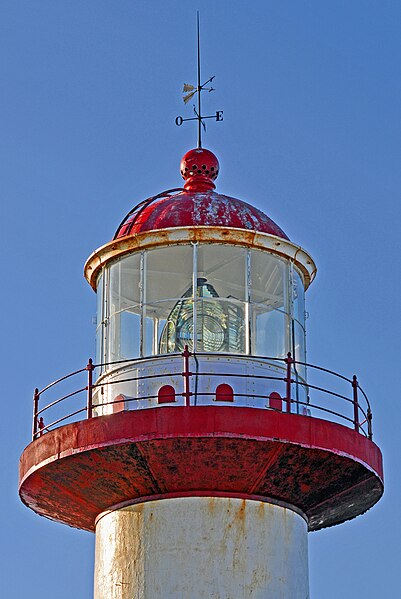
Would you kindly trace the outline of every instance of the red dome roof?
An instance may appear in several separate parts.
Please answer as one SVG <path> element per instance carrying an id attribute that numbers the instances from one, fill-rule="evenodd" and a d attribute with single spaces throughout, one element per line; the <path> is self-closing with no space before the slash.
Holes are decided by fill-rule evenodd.
<path id="1" fill-rule="evenodd" d="M 116 233 L 115 238 L 131 235 L 146 231 L 178 227 L 205 226 L 220 226 L 251 230 L 271 234 L 285 239 L 289 239 L 279 226 L 261 211 L 242 200 L 219 194 L 213 191 L 200 192 L 196 191 L 189 192 L 185 190 L 174 195 L 168 195 L 155 199 L 151 199 L 138 207 L 120 226 Z"/>
<path id="2" fill-rule="evenodd" d="M 126 217 L 119 227 L 114 238 L 118 238 L 146 231 L 180 227 L 205 226 L 229 227 L 241 229 L 253 230 L 274 235 L 285 239 L 289 239 L 281 228 L 260 210 L 241 200 L 219 194 L 213 191 L 215 187 L 214 181 L 217 177 L 219 170 L 219 162 L 213 153 L 203 148 L 196 148 L 186 153 L 181 162 L 180 170 L 185 181 L 183 190 L 176 189 L 165 192 L 138 204 Z M 171 195 L 172 191 L 180 191 L 176 195 Z"/>

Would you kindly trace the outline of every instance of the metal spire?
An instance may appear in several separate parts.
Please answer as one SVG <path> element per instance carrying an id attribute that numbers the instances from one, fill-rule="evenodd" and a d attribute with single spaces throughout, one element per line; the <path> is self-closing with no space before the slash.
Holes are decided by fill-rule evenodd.
<path id="1" fill-rule="evenodd" d="M 207 116 L 203 116 L 201 112 L 201 92 L 206 91 L 210 92 L 214 91 L 214 87 L 205 87 L 212 82 L 215 76 L 211 77 L 201 85 L 201 67 L 200 44 L 200 26 L 199 11 L 197 11 L 197 85 L 196 87 L 190 84 L 184 84 L 183 89 L 184 97 L 183 95 L 183 100 L 186 105 L 197 93 L 197 108 L 193 104 L 193 109 L 196 116 L 189 118 L 184 118 L 178 115 L 175 120 L 176 125 L 180 126 L 183 122 L 196 120 L 198 123 L 198 134 L 197 147 L 202 149 L 202 127 L 206 132 L 206 126 L 204 120 L 212 118 L 218 121 L 223 121 L 223 111 L 216 111 L 215 115 Z"/>
<path id="2" fill-rule="evenodd" d="M 201 140 L 201 123 L 202 125 L 201 116 L 201 72 L 200 49 L 200 32 L 199 15 L 199 11 L 197 11 L 197 73 L 198 77 L 197 82 L 198 104 L 198 147 L 200 148 L 202 147 Z"/>

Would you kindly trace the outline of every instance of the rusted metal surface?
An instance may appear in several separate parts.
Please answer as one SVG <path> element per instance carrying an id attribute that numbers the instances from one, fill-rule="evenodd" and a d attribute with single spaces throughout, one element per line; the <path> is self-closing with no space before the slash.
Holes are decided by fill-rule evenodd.
<path id="1" fill-rule="evenodd" d="M 172 189 L 166 190 L 154 196 L 152 196 L 140 202 L 131 209 L 123 219 L 119 225 L 113 238 L 114 239 L 119 235 L 120 231 L 124 228 L 125 234 L 129 234 L 132 225 L 137 219 L 142 211 L 150 204 L 160 198 L 170 196 L 173 192 L 182 191 L 185 189 L 181 188 L 174 188 Z"/>
<path id="2" fill-rule="evenodd" d="M 179 244 L 185 244 L 198 242 L 211 243 L 221 243 L 235 245 L 268 251 L 292 261 L 302 274 L 305 290 L 316 276 L 316 266 L 312 258 L 304 249 L 284 238 L 268 233 L 231 227 L 223 224 L 219 226 L 206 226 L 172 227 L 162 230 L 151 230 L 113 240 L 96 250 L 88 259 L 84 268 L 85 277 L 94 290 L 96 290 L 96 281 L 101 268 L 110 261 L 118 257 L 143 249 Z"/>
<path id="3" fill-rule="evenodd" d="M 277 412 L 225 406 L 200 406 L 196 407 L 166 407 L 132 412 L 128 411 L 70 424 L 43 435 L 25 449 L 20 462 L 20 494 L 23 501 L 38 513 L 79 528 L 93 530 L 97 516 L 113 506 L 175 495 L 219 494 L 267 501 L 271 500 L 294 506 L 308 516 L 310 531 L 342 522 L 364 512 L 377 502 L 383 491 L 382 457 L 379 448 L 364 436 L 337 424 L 305 416 Z"/>
<path id="4" fill-rule="evenodd" d="M 177 194 L 166 196 L 148 204 L 138 215 L 133 215 L 132 219 L 128 219 L 117 233 L 115 237 L 122 237 L 128 234 L 133 235 L 146 231 L 161 230 L 178 227 L 207 226 L 225 226 L 268 233 L 285 239 L 289 239 L 279 226 L 260 210 L 241 200 L 217 193 L 211 190 L 205 191 L 193 191 L 185 190 Z"/>
<path id="5" fill-rule="evenodd" d="M 307 527 L 302 517 L 288 509 L 262 502 L 229 498 L 193 497 L 158 501 L 132 506 L 107 514 L 99 520 L 96 530 L 94 599 L 232 599 L 255 597 L 255 599 L 305 599 L 309 598 Z"/>

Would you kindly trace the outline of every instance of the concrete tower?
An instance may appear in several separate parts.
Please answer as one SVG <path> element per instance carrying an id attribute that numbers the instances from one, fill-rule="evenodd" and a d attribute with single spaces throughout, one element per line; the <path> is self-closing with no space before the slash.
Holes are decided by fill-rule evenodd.
<path id="1" fill-rule="evenodd" d="M 185 188 L 163 192 L 138 204 L 122 222 L 112 240 L 92 254 L 85 265 L 85 276 L 98 296 L 96 361 L 34 395 L 33 440 L 23 453 L 20 468 L 20 494 L 24 503 L 43 516 L 96 533 L 95 599 L 305 599 L 309 597 L 307 532 L 343 522 L 363 513 L 378 501 L 383 491 L 381 450 L 372 442 L 372 418 L 369 403 L 358 382 L 306 363 L 304 293 L 315 277 L 316 267 L 309 254 L 291 241 L 269 217 L 246 202 L 214 192 L 219 160 L 209 151 L 199 147 L 187 153 L 180 164 Z"/>

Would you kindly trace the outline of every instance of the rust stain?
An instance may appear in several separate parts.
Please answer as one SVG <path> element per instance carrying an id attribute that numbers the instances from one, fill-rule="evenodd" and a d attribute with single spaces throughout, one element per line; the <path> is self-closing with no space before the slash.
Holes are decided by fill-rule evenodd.
<path id="1" fill-rule="evenodd" d="M 302 493 L 309 493 L 311 491 L 311 487 L 310 484 L 305 483 L 301 482 L 300 485 L 300 489 Z"/>
<path id="2" fill-rule="evenodd" d="M 246 500 L 242 498 L 241 503 L 239 509 L 236 511 L 235 516 L 235 520 L 240 523 L 240 526 L 242 530 L 244 530 L 246 523 Z"/>
<path id="3" fill-rule="evenodd" d="M 139 515 L 141 515 L 145 507 L 143 503 L 138 503 L 132 508 L 135 513 Z"/>
<path id="4" fill-rule="evenodd" d="M 214 514 L 216 505 L 214 497 L 209 497 L 208 499 L 207 508 L 210 515 L 212 515 Z"/>
<path id="5" fill-rule="evenodd" d="M 259 502 L 258 508 L 257 511 L 257 517 L 262 520 L 264 520 L 265 516 L 265 505 L 267 505 L 263 502 Z"/>
<path id="6" fill-rule="evenodd" d="M 150 230 L 109 242 L 93 252 L 86 262 L 84 269 L 84 275 L 91 286 L 96 292 L 96 283 L 97 277 L 102 267 L 112 260 L 138 250 L 149 249 L 174 244 L 197 242 L 230 244 L 265 250 L 293 261 L 303 275 L 306 290 L 316 275 L 316 266 L 312 258 L 304 249 L 288 240 L 279 238 L 275 235 L 241 228 L 217 226 L 193 226 L 184 227 L 180 226 L 161 230 Z"/>

